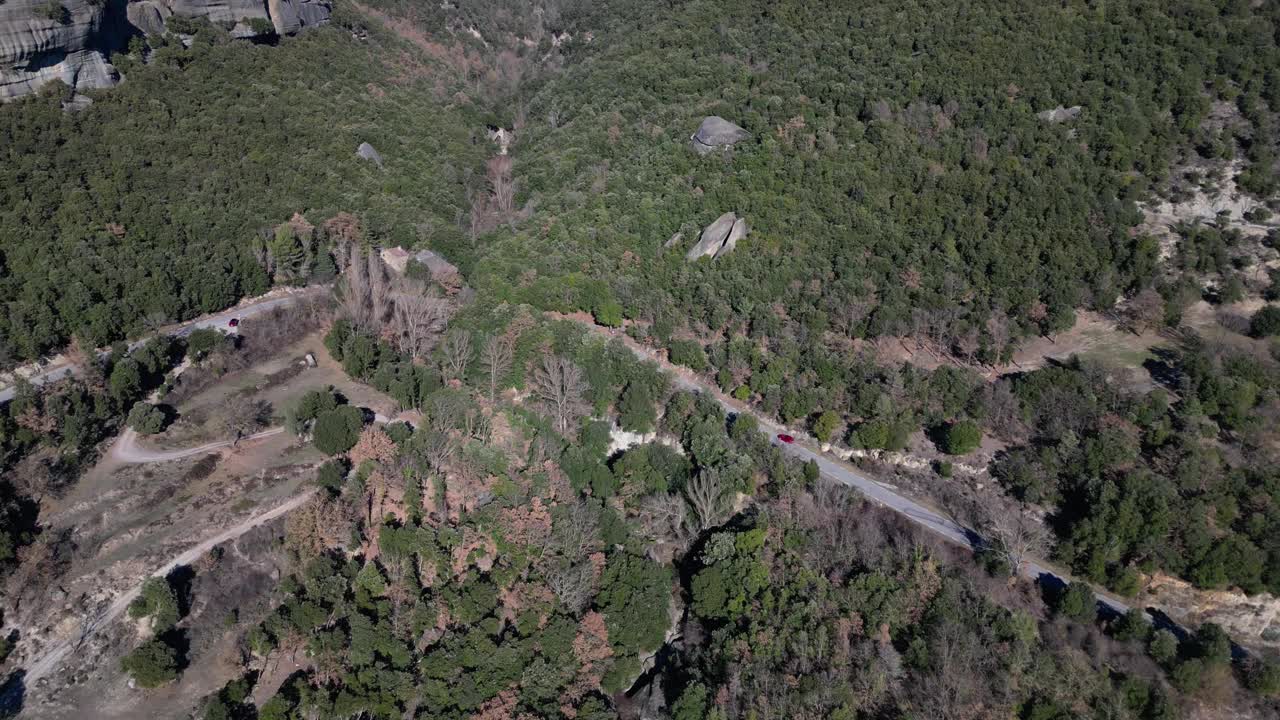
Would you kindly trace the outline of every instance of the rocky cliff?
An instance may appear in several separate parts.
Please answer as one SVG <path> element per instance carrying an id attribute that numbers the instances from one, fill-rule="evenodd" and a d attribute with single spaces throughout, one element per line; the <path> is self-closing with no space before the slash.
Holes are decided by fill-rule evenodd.
<path id="1" fill-rule="evenodd" d="M 234 37 L 251 37 L 267 31 L 267 22 L 279 34 L 290 34 L 328 21 L 332 0 L 107 0 L 0 0 L 0 102 L 27 94 L 56 79 L 75 89 L 111 87 L 120 77 L 109 61 L 110 54 L 124 48 L 132 36 L 161 34 L 167 31 L 166 23 L 170 17 L 205 18 L 230 30 Z"/>

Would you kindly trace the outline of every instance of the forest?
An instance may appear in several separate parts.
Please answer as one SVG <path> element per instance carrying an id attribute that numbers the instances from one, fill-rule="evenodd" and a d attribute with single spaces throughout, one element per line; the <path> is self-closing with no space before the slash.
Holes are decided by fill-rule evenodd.
<path id="1" fill-rule="evenodd" d="M 1171 257 L 1143 230 L 1139 204 L 1165 194 L 1178 163 L 1239 158 L 1237 185 L 1252 198 L 1276 195 L 1280 4 L 1221 0 L 1006 3 L 620 0 L 465 4 L 337 0 L 331 25 L 265 44 L 238 43 L 215 23 L 178 23 L 191 38 L 151 37 L 112 59 L 128 80 L 69 113 L 65 85 L 0 108 L 0 369 L 61 352 L 87 369 L 82 377 L 42 389 L 25 386 L 0 412 L 0 576 L 10 572 L 41 537 L 40 502 L 75 480 L 120 429 L 159 432 L 172 409 L 145 401 L 184 360 L 217 375 L 236 345 L 213 334 L 155 339 L 130 352 L 125 341 L 279 287 L 332 283 L 336 298 L 323 345 L 344 372 L 421 414 L 421 424 L 376 426 L 344 397 L 320 387 L 275 419 L 329 459 L 313 473 L 318 496 L 288 518 L 282 552 L 290 562 L 264 616 L 235 619 L 244 674 L 197 703 L 196 718 L 630 718 L 651 710 L 673 718 L 1180 718 L 1209 705 L 1263 717 L 1278 710 L 1280 664 L 1232 656 L 1231 639 L 1212 622 L 1190 632 L 1096 612 L 1090 582 L 1132 597 L 1152 572 L 1170 573 L 1204 589 L 1280 594 L 1280 475 L 1276 475 L 1280 356 L 1217 346 L 1178 328 L 1193 302 L 1231 303 L 1247 292 L 1239 235 L 1215 225 L 1183 226 Z M 1000 546 L 974 558 L 936 541 L 783 455 L 748 413 L 729 416 L 710 398 L 681 391 L 659 367 L 553 313 L 626 332 L 766 416 L 826 444 L 866 451 L 898 451 L 921 434 L 938 448 L 937 479 L 989 439 L 1002 447 L 990 469 L 1000 493 L 1045 512 L 1053 557 L 1079 579 L 1064 588 L 1015 583 Z M 1069 329 L 1082 309 L 1121 315 L 1132 331 L 1177 330 L 1181 342 L 1149 363 L 1155 389 L 1122 386 L 1100 365 L 1080 357 L 990 380 L 1021 342 Z M 186 672 L 181 583 L 151 580 L 127 613 L 151 629 L 120 665 L 142 692 L 169 685 Z M 704 225 L 732 210 L 751 226 L 732 253 L 688 263 L 684 255 Z M 440 252 L 460 273 L 445 283 L 415 262 L 393 282 L 376 251 L 396 246 Z M 703 156 L 689 149 L 689 135 L 711 114 L 742 125 L 749 139 Z M 889 338 L 953 358 L 936 369 L 879 361 L 866 347 Z M 284 657 L 306 660 L 260 706 L 248 700 L 264 669 Z M 1239 329 L 1257 339 L 1280 335 L 1280 314 L 1267 305 Z M 613 447 L 617 430 L 645 436 L 639 445 Z M 1081 111 L 1061 121 L 1041 116 L 1059 105 Z M 501 152 L 486 126 L 515 134 Z"/>

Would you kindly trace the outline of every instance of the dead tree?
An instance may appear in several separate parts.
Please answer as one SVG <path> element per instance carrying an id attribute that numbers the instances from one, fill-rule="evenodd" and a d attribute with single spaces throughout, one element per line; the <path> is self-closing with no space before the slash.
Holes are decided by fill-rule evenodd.
<path id="1" fill-rule="evenodd" d="M 396 333 L 400 340 L 401 350 L 409 353 L 415 363 L 433 348 L 439 336 L 444 330 L 447 324 L 449 313 L 449 303 L 441 298 L 406 288 L 395 296 L 395 317 Z"/>
<path id="2" fill-rule="evenodd" d="M 441 370 L 442 377 L 445 382 L 455 379 L 461 380 L 464 376 L 473 356 L 470 334 L 464 331 L 456 331 L 449 334 L 443 345 L 443 356 Z"/>
<path id="3" fill-rule="evenodd" d="M 1026 561 L 1045 552 L 1049 545 L 1049 535 L 1042 524 L 1019 511 L 994 513 L 986 524 L 986 529 L 991 538 L 990 549 L 1006 562 L 1012 575 L 1018 575 Z"/>
<path id="4" fill-rule="evenodd" d="M 685 493 L 697 519 L 699 530 L 703 531 L 721 524 L 727 511 L 726 494 L 720 476 L 714 471 L 703 469 L 685 486 Z"/>
<path id="5" fill-rule="evenodd" d="M 486 166 L 488 182 L 494 210 L 504 218 L 510 215 L 513 209 L 517 182 L 513 179 L 512 170 L 513 162 L 510 155 L 497 155 L 489 159 Z"/>
<path id="6" fill-rule="evenodd" d="M 481 352 L 481 361 L 488 373 L 490 402 L 495 402 L 497 389 L 510 370 L 513 357 L 513 349 L 512 344 L 508 338 L 502 335 L 495 335 L 489 338 Z"/>
<path id="7" fill-rule="evenodd" d="M 586 411 L 585 395 L 587 388 L 587 382 L 581 369 L 570 360 L 557 356 L 545 356 L 539 366 L 535 367 L 530 380 L 531 389 L 555 424 L 556 429 L 562 433 L 566 433 Z"/>

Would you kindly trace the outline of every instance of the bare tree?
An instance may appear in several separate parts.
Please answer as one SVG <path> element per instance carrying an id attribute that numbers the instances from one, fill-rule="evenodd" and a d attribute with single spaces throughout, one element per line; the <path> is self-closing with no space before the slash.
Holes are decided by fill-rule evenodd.
<path id="1" fill-rule="evenodd" d="M 669 544 L 677 554 L 684 552 L 692 538 L 692 529 L 689 524 L 688 505 L 677 495 L 666 493 L 655 493 L 642 500 L 638 513 L 638 519 L 641 535 L 650 541 L 650 553 L 651 557 L 659 544 Z"/>
<path id="2" fill-rule="evenodd" d="M 685 494 L 698 521 L 698 529 L 703 531 L 721 524 L 727 512 L 726 494 L 719 474 L 715 471 L 703 468 L 685 485 Z"/>
<path id="3" fill-rule="evenodd" d="M 1018 575 L 1026 561 L 1045 552 L 1049 545 L 1049 536 L 1043 524 L 1027 516 L 1020 511 L 994 513 L 986 524 L 986 529 L 991 538 L 990 548 L 1006 562 L 1012 575 Z"/>
<path id="4" fill-rule="evenodd" d="M 995 310 L 988 318 L 985 324 L 989 346 L 995 359 L 996 364 L 1000 363 L 1010 339 L 1009 319 L 1007 314 L 1001 310 Z"/>
<path id="5" fill-rule="evenodd" d="M 215 415 L 218 423 L 234 436 L 234 443 L 238 443 L 243 436 L 263 426 L 270 417 L 270 406 L 265 402 L 255 399 L 244 393 L 236 393 L 227 397 L 218 407 Z"/>
<path id="6" fill-rule="evenodd" d="M 517 182 L 513 179 L 512 172 L 513 162 L 510 155 L 497 155 L 489 159 L 486 165 L 486 175 L 490 188 L 490 193 L 495 210 L 504 217 L 510 214 L 513 209 Z"/>
<path id="7" fill-rule="evenodd" d="M 558 431 L 565 434 L 587 410 L 585 399 L 587 383 L 582 371 L 577 365 L 570 360 L 559 356 L 545 356 L 540 365 L 535 368 L 530 379 L 531 389 L 553 420 Z"/>
<path id="8" fill-rule="evenodd" d="M 367 275 L 368 266 L 363 257 L 363 251 L 358 245 L 352 244 L 349 250 L 349 257 L 338 284 L 338 295 L 342 314 L 358 328 L 366 328 L 370 325 L 371 313 Z"/>
<path id="9" fill-rule="evenodd" d="M 496 401 L 496 393 L 498 386 L 510 371 L 514 350 L 509 338 L 502 335 L 495 335 L 489 338 L 481 352 L 481 361 L 489 375 L 489 397 L 491 402 Z"/>
<path id="10" fill-rule="evenodd" d="M 1129 301 L 1125 315 L 1126 323 L 1128 327 L 1134 334 L 1139 335 L 1160 325 L 1164 317 L 1164 301 L 1158 292 L 1153 289 L 1149 288 L 1142 291 Z"/>
<path id="11" fill-rule="evenodd" d="M 595 581 L 595 571 L 590 559 L 590 553 L 597 547 L 599 518 L 595 510 L 583 502 L 579 501 L 569 507 L 566 515 L 557 520 L 542 546 L 539 566 L 549 586 L 563 605 L 575 614 L 583 610 L 593 594 Z"/>
<path id="12" fill-rule="evenodd" d="M 446 382 L 453 379 L 463 379 L 473 356 L 470 333 L 463 331 L 456 331 L 449 334 L 443 345 L 442 376 Z"/>
<path id="13" fill-rule="evenodd" d="M 395 312 L 394 316 L 397 335 L 400 339 L 401 350 L 408 352 L 414 362 L 430 351 L 447 325 L 449 313 L 449 303 L 440 297 L 426 294 L 422 288 L 411 288 L 406 286 L 403 290 L 395 295 Z"/>

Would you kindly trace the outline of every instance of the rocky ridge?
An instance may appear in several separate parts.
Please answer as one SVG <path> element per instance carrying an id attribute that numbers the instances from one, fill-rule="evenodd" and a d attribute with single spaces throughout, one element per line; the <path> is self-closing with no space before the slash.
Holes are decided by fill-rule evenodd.
<path id="1" fill-rule="evenodd" d="M 332 0 L 97 0 L 8 0 L 0 4 L 0 102 L 30 94 L 53 80 L 60 80 L 75 90 L 111 87 L 119 81 L 119 74 L 109 61 L 110 54 L 124 48 L 133 36 L 164 34 L 169 17 L 205 18 L 228 29 L 234 37 L 247 38 L 267 33 L 267 22 L 277 34 L 289 34 L 329 21 Z"/>

